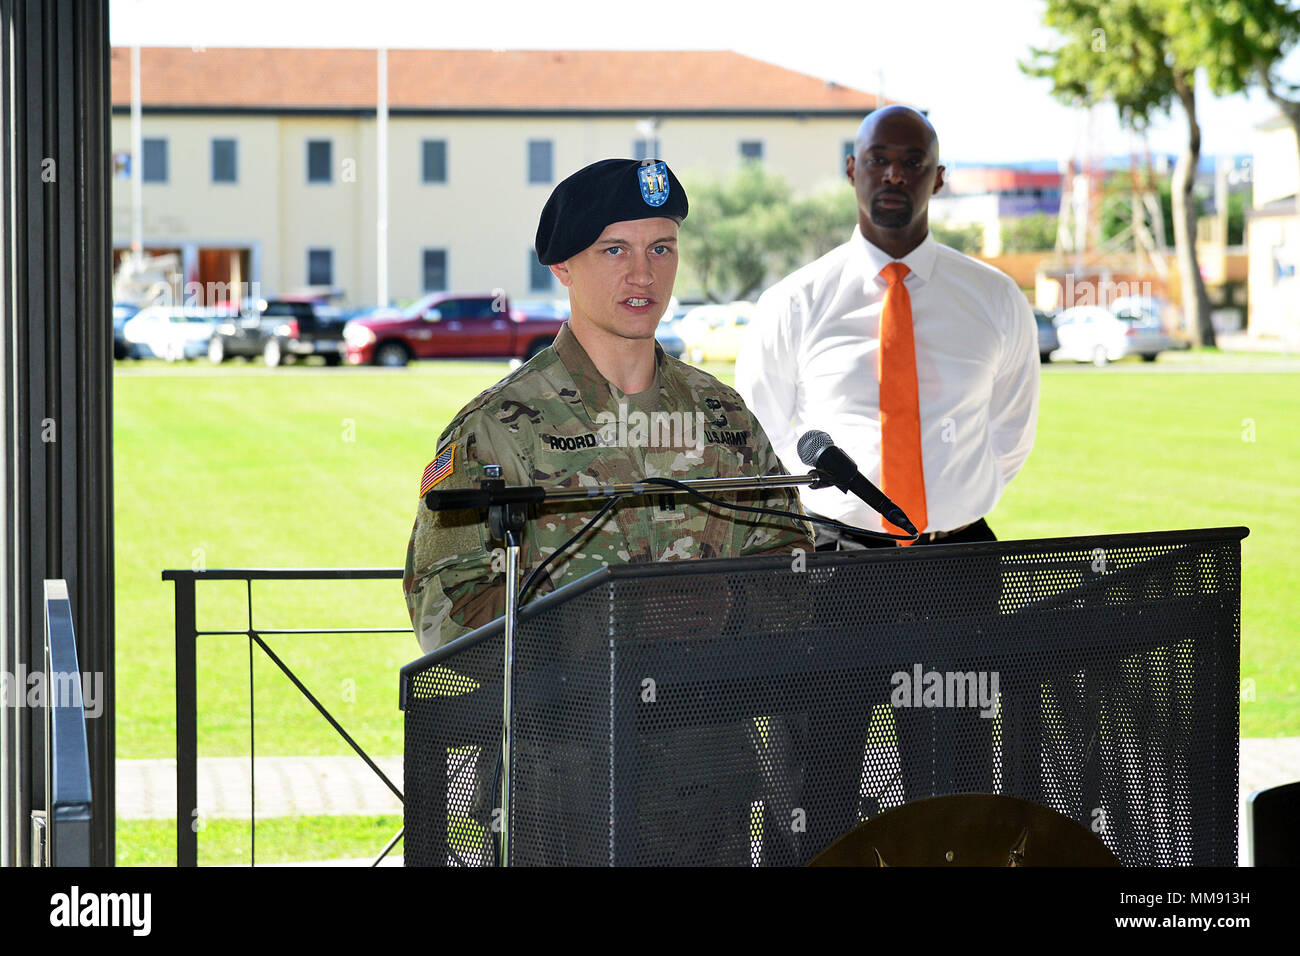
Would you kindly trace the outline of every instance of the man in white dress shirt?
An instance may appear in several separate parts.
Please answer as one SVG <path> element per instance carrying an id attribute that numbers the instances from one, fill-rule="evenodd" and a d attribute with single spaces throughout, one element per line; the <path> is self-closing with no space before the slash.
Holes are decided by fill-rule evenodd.
<path id="1" fill-rule="evenodd" d="M 985 518 L 1029 456 L 1035 432 L 1040 376 L 1036 324 L 1028 301 L 1008 276 L 936 242 L 928 229 L 928 201 L 944 184 L 935 131 L 923 115 L 906 107 L 892 106 L 871 113 L 859 127 L 853 155 L 846 158 L 846 174 L 858 197 L 858 225 L 849 241 L 765 291 L 736 367 L 736 387 L 765 429 L 777 454 L 792 473 L 805 470 L 797 454 L 797 440 L 809 429 L 825 430 L 855 460 L 861 472 L 900 505 L 921 531 L 920 545 L 994 540 Z M 908 801 L 938 793 L 993 790 L 992 720 L 980 719 L 974 710 L 894 710 L 903 796 Z M 866 731 L 870 707 L 882 699 L 866 693 L 853 714 L 813 710 L 803 731 L 806 765 L 824 784 L 812 793 L 807 819 L 809 837 L 820 847 L 879 806 L 860 794 L 860 768 L 822 740 L 826 728 L 850 722 Z M 900 533 L 861 501 L 834 488 L 801 490 L 806 510 L 872 531 Z M 1000 583 L 996 561 L 980 571 L 976 561 L 962 581 L 951 581 L 950 610 L 997 607 Z M 894 545 L 892 541 L 815 526 L 817 550 L 842 550 Z M 905 415 L 897 411 L 899 378 L 911 393 Z M 1003 694 L 1004 720 L 1020 709 L 1019 702 Z M 903 363 L 897 360 L 900 327 L 906 341 Z M 881 389 L 888 368 L 892 385 Z"/>
<path id="2" fill-rule="evenodd" d="M 1030 305 L 1008 275 L 936 242 L 928 230 L 928 199 L 944 185 L 936 133 L 923 115 L 907 107 L 892 106 L 871 113 L 861 125 L 845 170 L 858 198 L 858 227 L 848 242 L 775 284 L 759 298 L 757 315 L 736 365 L 736 387 L 763 425 L 779 457 L 794 474 L 805 470 L 795 447 L 807 429 L 824 429 L 856 462 L 862 473 L 917 518 L 882 479 L 880 393 L 877 370 L 881 316 L 888 284 L 880 272 L 895 261 L 907 266 L 903 283 L 910 298 L 926 519 L 920 543 L 990 540 L 995 538 L 984 519 L 1025 461 L 1033 444 L 1039 393 L 1039 363 L 1036 325 Z M 892 530 L 865 503 L 834 488 L 802 490 L 806 510 L 871 530 Z M 879 541 L 818 528 L 817 550 L 874 546 Z"/>

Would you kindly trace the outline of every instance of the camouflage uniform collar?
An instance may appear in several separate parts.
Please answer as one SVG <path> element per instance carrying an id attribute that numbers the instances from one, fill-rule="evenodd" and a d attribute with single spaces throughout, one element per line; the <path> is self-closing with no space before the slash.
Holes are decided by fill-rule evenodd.
<path id="1" fill-rule="evenodd" d="M 617 412 L 619 404 L 647 404 L 658 405 L 663 384 L 662 373 L 664 354 L 661 346 L 655 341 L 656 367 L 654 380 L 649 389 L 630 398 L 602 376 L 574 334 L 566 320 L 555 338 L 553 348 L 565 370 L 576 386 L 589 417 L 594 422 L 601 411 Z"/>

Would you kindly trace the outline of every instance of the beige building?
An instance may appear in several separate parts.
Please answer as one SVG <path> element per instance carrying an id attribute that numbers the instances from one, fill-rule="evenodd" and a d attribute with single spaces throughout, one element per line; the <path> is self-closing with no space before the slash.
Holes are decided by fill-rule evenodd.
<path id="1" fill-rule="evenodd" d="M 388 298 L 398 303 L 438 289 L 505 290 L 515 298 L 555 294 L 550 273 L 536 263 L 532 242 L 540 209 L 556 182 L 590 162 L 612 156 L 660 156 L 681 174 L 721 175 L 748 159 L 761 159 L 802 193 L 843 180 L 843 160 L 862 117 L 877 105 L 876 97 L 730 52 L 478 51 L 394 50 L 388 52 Z M 141 52 L 143 246 L 150 251 L 176 253 L 188 282 L 258 282 L 263 296 L 323 285 L 340 289 L 345 304 L 374 304 L 378 298 L 377 52 L 361 50 L 143 48 Z M 132 230 L 130 49 L 114 48 L 112 66 L 114 179 L 112 232 L 119 255 L 129 248 Z"/>
<path id="2" fill-rule="evenodd" d="M 1248 331 L 1251 336 L 1276 340 L 1285 348 L 1300 348 L 1300 185 L 1300 156 L 1292 126 L 1281 115 L 1256 127 L 1253 146 L 1253 201 L 1246 219 L 1246 241 L 1249 259 L 1248 290 Z"/>

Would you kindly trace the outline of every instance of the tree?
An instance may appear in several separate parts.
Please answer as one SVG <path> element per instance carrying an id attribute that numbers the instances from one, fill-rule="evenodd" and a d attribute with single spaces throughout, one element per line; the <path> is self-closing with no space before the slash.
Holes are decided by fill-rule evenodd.
<path id="1" fill-rule="evenodd" d="M 931 221 L 929 225 L 936 242 L 969 255 L 977 255 L 982 252 L 984 245 L 984 227 L 978 224 L 955 225 Z"/>
<path id="2" fill-rule="evenodd" d="M 1290 0 L 1227 0 L 1212 8 L 1213 16 L 1201 16 L 1197 23 L 1198 31 L 1188 39 L 1213 52 L 1205 61 L 1210 86 L 1217 93 L 1236 92 L 1256 82 L 1290 122 L 1300 154 L 1300 83 L 1290 83 L 1279 76 L 1276 68 L 1300 39 L 1300 7 L 1293 7 Z"/>
<path id="3" fill-rule="evenodd" d="M 1058 227 L 1058 217 L 1039 212 L 1017 218 L 1003 220 L 1001 224 L 1001 243 L 1004 252 L 1025 252 L 1048 251 L 1054 249 Z"/>
<path id="4" fill-rule="evenodd" d="M 819 258 L 848 240 L 857 221 L 858 212 L 856 193 L 846 181 L 839 185 L 821 190 L 795 203 L 794 214 L 803 243 L 804 261 L 809 261 Z"/>
<path id="5" fill-rule="evenodd" d="M 1289 10 L 1285 0 L 1226 0 L 1047 0 L 1044 22 L 1062 33 L 1066 41 L 1056 49 L 1031 48 L 1032 60 L 1019 64 L 1027 74 L 1052 79 L 1054 96 L 1066 103 L 1086 106 L 1110 97 L 1124 124 L 1142 130 L 1156 112 L 1170 113 L 1175 100 L 1181 105 L 1188 121 L 1188 141 L 1175 166 L 1172 184 L 1173 225 L 1185 311 L 1203 346 L 1215 344 L 1208 299 L 1194 245 L 1196 205 L 1191 194 L 1200 155 L 1201 132 L 1196 112 L 1195 81 L 1197 70 L 1203 68 L 1216 95 L 1241 91 L 1259 75 L 1262 63 L 1276 64 L 1300 34 L 1300 12 Z"/>
<path id="6" fill-rule="evenodd" d="M 798 261 L 804 242 L 797 226 L 789 187 L 784 179 L 759 162 L 745 162 L 722 181 L 691 177 L 686 186 L 690 201 L 688 225 L 681 233 L 681 259 L 711 302 L 749 298 L 761 289 L 771 269 L 790 270 Z"/>
<path id="7" fill-rule="evenodd" d="M 1100 228 L 1102 241 L 1106 242 L 1132 226 L 1132 215 L 1128 204 L 1133 188 L 1130 174 L 1126 172 L 1111 175 L 1105 181 L 1102 188 L 1102 203 Z M 1160 177 L 1154 181 L 1154 188 L 1159 206 L 1163 225 L 1163 242 L 1168 248 L 1175 245 L 1172 205 L 1172 189 L 1169 177 Z M 1205 215 L 1207 208 L 1207 196 L 1194 192 L 1191 200 L 1196 220 Z M 1240 235 L 1241 221 L 1235 223 L 1236 235 Z M 1230 235 L 1234 226 L 1230 218 Z"/>

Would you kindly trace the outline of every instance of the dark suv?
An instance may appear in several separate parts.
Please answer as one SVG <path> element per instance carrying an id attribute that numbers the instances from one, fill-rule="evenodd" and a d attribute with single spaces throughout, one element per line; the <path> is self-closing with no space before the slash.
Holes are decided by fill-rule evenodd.
<path id="1" fill-rule="evenodd" d="M 220 324 L 210 340 L 208 353 L 210 361 L 217 364 L 236 356 L 251 358 L 261 354 L 268 367 L 275 367 L 286 361 L 316 355 L 320 355 L 328 366 L 340 365 L 346 351 L 342 333 L 346 319 L 339 311 L 314 301 L 283 298 L 258 302 L 258 308 L 243 313 Z"/>

